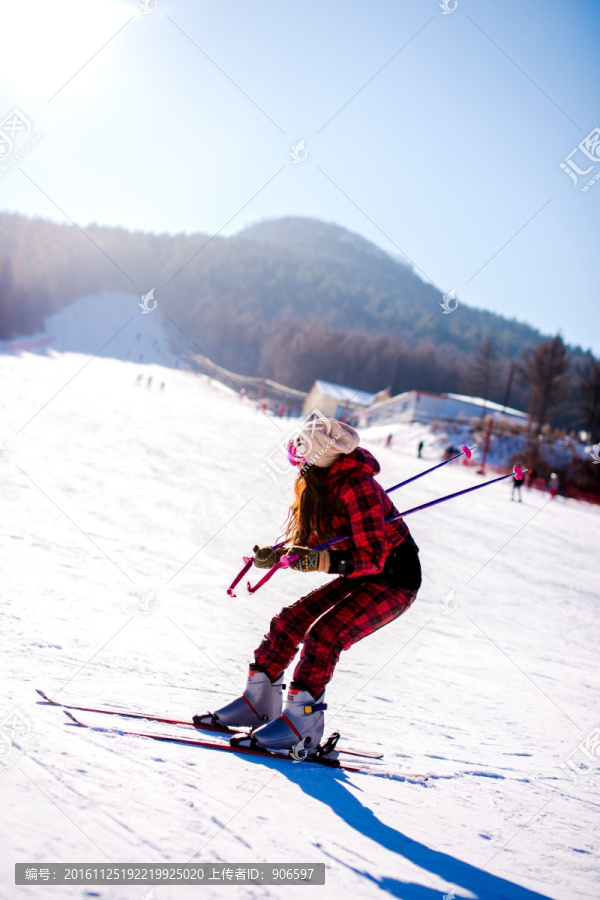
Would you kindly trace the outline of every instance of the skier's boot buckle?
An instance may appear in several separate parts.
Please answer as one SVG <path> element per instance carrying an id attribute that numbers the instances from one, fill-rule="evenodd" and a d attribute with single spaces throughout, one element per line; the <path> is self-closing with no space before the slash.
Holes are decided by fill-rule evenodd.
<path id="1" fill-rule="evenodd" d="M 210 712 L 203 715 L 194 715 L 192 721 L 194 726 L 199 728 L 203 726 L 208 726 L 215 727 L 221 725 L 216 714 Z"/>
<path id="2" fill-rule="evenodd" d="M 229 743 L 233 747 L 239 747 L 253 749 L 262 749 L 251 733 L 245 732 L 241 732 L 231 737 Z"/>
<path id="3" fill-rule="evenodd" d="M 338 765 L 339 752 L 335 749 L 340 736 L 339 732 L 334 732 L 325 742 L 319 745 L 314 754 L 316 758 L 323 762 L 333 765 Z"/>

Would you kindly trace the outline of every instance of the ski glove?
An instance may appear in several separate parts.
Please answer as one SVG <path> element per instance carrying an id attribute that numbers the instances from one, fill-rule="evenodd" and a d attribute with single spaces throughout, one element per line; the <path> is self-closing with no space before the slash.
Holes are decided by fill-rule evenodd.
<path id="1" fill-rule="evenodd" d="M 289 567 L 303 572 L 329 572 L 330 560 L 329 550 L 325 549 L 320 551 L 298 546 L 293 546 L 287 551 L 287 555 L 290 556 L 298 554 L 299 558 L 289 563 Z"/>
<path id="2" fill-rule="evenodd" d="M 257 545 L 253 547 L 254 557 L 254 565 L 259 568 L 270 569 L 278 563 L 280 558 L 285 552 L 285 548 L 275 549 L 270 546 L 262 547 Z"/>

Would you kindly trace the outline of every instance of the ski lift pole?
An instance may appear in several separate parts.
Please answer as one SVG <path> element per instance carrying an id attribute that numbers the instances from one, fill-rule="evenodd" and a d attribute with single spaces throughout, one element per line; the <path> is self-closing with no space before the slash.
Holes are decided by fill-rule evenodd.
<path id="1" fill-rule="evenodd" d="M 478 470 L 478 474 L 485 475 L 485 465 L 489 449 L 490 442 L 491 436 L 494 426 L 494 419 L 490 417 L 487 428 L 485 438 L 480 468 Z"/>

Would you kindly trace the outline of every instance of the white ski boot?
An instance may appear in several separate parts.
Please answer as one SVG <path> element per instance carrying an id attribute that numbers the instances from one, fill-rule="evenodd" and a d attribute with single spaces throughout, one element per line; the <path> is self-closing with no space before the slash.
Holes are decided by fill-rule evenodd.
<path id="1" fill-rule="evenodd" d="M 256 729 L 251 736 L 232 739 L 236 746 L 246 746 L 278 751 L 285 750 L 290 751 L 293 756 L 301 760 L 316 752 L 324 730 L 324 710 L 328 707 L 324 702 L 325 692 L 316 700 L 308 691 L 290 688 L 284 709 L 278 717 Z"/>
<path id="2" fill-rule="evenodd" d="M 223 725 L 235 727 L 247 727 L 256 728 L 275 719 L 281 714 L 283 702 L 283 691 L 286 687 L 283 683 L 284 672 L 272 683 L 267 674 L 261 671 L 256 671 L 251 668 L 249 672 L 246 687 L 242 695 L 213 713 L 193 716 L 193 723 L 197 726 L 205 725 L 214 726 Z"/>

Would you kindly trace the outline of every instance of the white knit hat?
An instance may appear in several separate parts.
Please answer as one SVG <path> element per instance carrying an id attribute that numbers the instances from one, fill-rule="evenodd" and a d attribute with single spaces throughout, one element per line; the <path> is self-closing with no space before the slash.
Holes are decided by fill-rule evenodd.
<path id="1" fill-rule="evenodd" d="M 304 423 L 290 444 L 294 448 L 297 455 L 313 465 L 324 468 L 329 467 L 343 454 L 351 453 L 359 444 L 359 436 L 356 430 L 348 425 L 335 419 L 322 417 L 314 419 Z"/>

